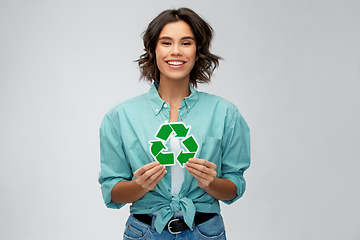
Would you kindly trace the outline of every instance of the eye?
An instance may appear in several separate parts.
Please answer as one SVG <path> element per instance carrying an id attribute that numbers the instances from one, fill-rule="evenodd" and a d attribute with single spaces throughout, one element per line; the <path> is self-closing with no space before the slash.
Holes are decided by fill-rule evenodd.
<path id="1" fill-rule="evenodd" d="M 160 44 L 165 45 L 171 45 L 171 43 L 169 42 L 163 42 Z"/>
<path id="2" fill-rule="evenodd" d="M 191 45 L 191 43 L 189 42 L 183 42 L 182 45 Z"/>

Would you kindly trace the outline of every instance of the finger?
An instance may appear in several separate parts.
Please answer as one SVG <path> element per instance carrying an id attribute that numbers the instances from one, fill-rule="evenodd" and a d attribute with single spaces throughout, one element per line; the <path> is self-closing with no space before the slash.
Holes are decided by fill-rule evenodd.
<path id="1" fill-rule="evenodd" d="M 189 168 L 187 169 L 192 176 L 199 180 L 202 179 L 204 179 L 198 175 L 198 171 L 192 168 Z"/>
<path id="2" fill-rule="evenodd" d="M 189 172 L 192 175 L 199 180 L 202 179 L 206 180 L 210 180 L 210 179 L 215 176 L 213 176 L 214 174 L 209 173 L 205 173 L 205 172 L 198 169 L 197 168 L 197 167 L 201 168 L 205 166 L 198 165 L 194 165 L 194 167 L 190 166 L 186 166 L 186 168 Z"/>
<path id="3" fill-rule="evenodd" d="M 160 171 L 165 170 L 165 166 L 161 165 L 158 165 L 148 170 L 142 174 L 139 178 L 141 178 L 145 180 L 145 181 L 150 178 L 155 174 L 159 172 Z"/>
<path id="4" fill-rule="evenodd" d="M 198 182 L 199 187 L 203 188 L 208 187 L 212 180 L 210 179 L 205 179 L 200 176 L 199 177 L 196 173 L 192 172 L 189 171 L 190 174 L 196 179 L 197 179 L 197 184 Z"/>
<path id="5" fill-rule="evenodd" d="M 212 169 L 216 169 L 216 164 L 213 163 L 204 159 L 195 158 L 191 158 L 190 157 L 189 162 L 192 163 L 200 164 Z"/>
<path id="6" fill-rule="evenodd" d="M 149 190 L 153 190 L 156 186 L 156 185 L 161 178 L 165 175 L 165 171 L 166 171 L 164 166 L 162 166 L 163 168 L 155 173 L 145 180 L 143 184 L 142 183 L 142 187 L 147 189 Z"/>
<path id="7" fill-rule="evenodd" d="M 150 183 L 154 182 L 160 175 L 161 175 L 166 171 L 165 168 L 165 166 L 161 165 L 153 169 L 148 171 L 148 172 L 152 171 L 152 174 L 145 180 Z"/>
<path id="8" fill-rule="evenodd" d="M 161 170 L 164 167 L 161 165 L 154 165 L 156 166 L 148 170 L 141 175 L 135 172 L 134 175 L 135 179 L 136 177 L 136 182 L 140 185 L 144 187 L 145 184 L 147 188 L 148 183 L 147 185 L 146 183 L 147 179 L 153 175 L 155 173 Z M 141 172 L 143 171 L 139 171 L 139 173 Z"/>
<path id="9" fill-rule="evenodd" d="M 216 172 L 216 164 L 214 169 L 208 167 L 204 165 L 197 164 L 195 163 L 187 162 L 186 166 L 195 170 L 199 173 L 196 174 L 201 176 L 203 174 L 209 175 L 213 177 L 215 177 L 217 175 Z"/>
<path id="10" fill-rule="evenodd" d="M 166 172 L 165 168 L 163 171 L 160 171 L 154 175 L 154 179 L 155 178 L 149 185 L 148 188 L 152 190 L 155 189 L 155 188 L 159 181 L 163 178 L 166 173 Z"/>
<path id="11" fill-rule="evenodd" d="M 137 184 L 141 186 L 142 188 L 151 190 L 149 187 L 154 180 L 165 171 L 165 166 L 161 165 L 159 165 L 147 171 L 142 175 L 136 178 L 136 180 Z"/>
<path id="12" fill-rule="evenodd" d="M 140 176 L 150 169 L 151 169 L 159 165 L 159 162 L 155 161 L 150 163 L 149 163 L 138 169 L 134 172 L 134 176 L 137 177 L 135 176 Z"/>

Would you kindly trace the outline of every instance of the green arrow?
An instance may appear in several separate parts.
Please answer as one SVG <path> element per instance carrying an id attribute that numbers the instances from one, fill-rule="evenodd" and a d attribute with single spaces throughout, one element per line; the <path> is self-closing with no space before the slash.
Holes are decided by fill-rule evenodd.
<path id="1" fill-rule="evenodd" d="M 189 128 L 186 128 L 184 124 L 182 123 L 172 123 L 171 126 L 173 128 L 177 135 L 174 137 L 186 137 L 187 134 L 189 130 Z"/>
<path id="2" fill-rule="evenodd" d="M 193 158 L 195 155 L 195 153 L 185 153 L 182 151 L 181 151 L 177 158 L 177 159 L 182 166 L 190 159 L 188 158 Z"/>
<path id="3" fill-rule="evenodd" d="M 172 127 L 171 129 L 170 125 L 166 124 L 167 125 L 162 125 L 162 126 L 158 132 L 156 136 L 156 137 L 161 139 L 165 141 L 167 141 L 167 140 L 170 135 L 172 131 Z"/>
<path id="4" fill-rule="evenodd" d="M 164 153 L 160 152 L 156 157 L 156 158 L 160 164 L 166 165 L 170 164 L 174 164 L 175 160 L 174 162 L 174 153 Z"/>
<path id="5" fill-rule="evenodd" d="M 151 144 L 152 144 L 151 147 L 151 152 L 155 157 L 161 150 L 166 148 L 162 142 L 160 141 L 152 141 Z"/>
<path id="6" fill-rule="evenodd" d="M 182 142 L 187 149 L 191 152 L 196 152 L 198 148 L 198 146 L 193 136 L 192 135 L 190 136 L 186 139 L 182 141 Z"/>

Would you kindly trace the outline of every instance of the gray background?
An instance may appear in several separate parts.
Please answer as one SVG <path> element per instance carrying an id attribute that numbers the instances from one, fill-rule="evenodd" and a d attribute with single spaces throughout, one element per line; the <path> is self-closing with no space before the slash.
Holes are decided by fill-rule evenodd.
<path id="1" fill-rule="evenodd" d="M 258 0 L 236 1 L 129 1 L 125 4 L 120 1 L 69 0 L 57 1 L 40 1 L 0 0 L 0 122 L 0 239 L 121 239 L 129 209 L 109 210 L 103 204 L 97 178 L 99 170 L 99 151 L 98 128 L 105 113 L 117 103 L 147 91 L 148 83 L 138 82 L 139 72 L 135 62 L 143 50 L 140 34 L 154 17 L 164 9 L 185 6 L 192 8 L 208 21 L 216 31 L 212 52 L 224 58 L 211 84 L 199 86 L 199 90 L 220 95 L 236 104 L 249 124 L 252 136 L 252 165 L 246 173 L 247 190 L 243 198 L 229 206 L 221 205 L 229 239 L 265 240 L 360 239 L 360 156 L 359 152 L 360 116 L 360 2 L 348 0 L 285 0 L 263 1 Z"/>

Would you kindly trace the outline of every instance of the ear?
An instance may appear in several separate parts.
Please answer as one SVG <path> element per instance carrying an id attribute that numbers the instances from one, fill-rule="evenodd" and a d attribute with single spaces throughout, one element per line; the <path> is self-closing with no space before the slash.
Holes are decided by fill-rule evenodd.
<path id="1" fill-rule="evenodd" d="M 198 54 L 195 59 L 195 61 L 198 61 L 199 57 Z"/>

